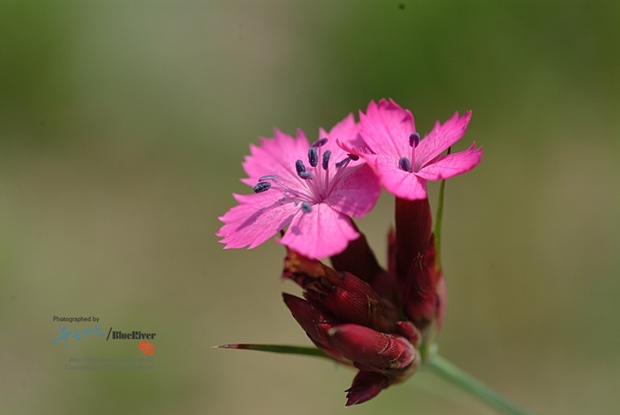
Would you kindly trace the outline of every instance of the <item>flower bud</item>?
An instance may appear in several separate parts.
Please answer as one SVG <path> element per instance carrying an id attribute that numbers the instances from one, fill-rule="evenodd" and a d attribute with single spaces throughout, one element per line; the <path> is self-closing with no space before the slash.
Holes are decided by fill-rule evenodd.
<path id="1" fill-rule="evenodd" d="M 347 400 L 346 405 L 347 407 L 365 402 L 373 398 L 383 389 L 389 386 L 389 379 L 384 375 L 371 372 L 360 371 L 354 379 L 351 387 L 346 390 L 347 394 Z"/>
<path id="2" fill-rule="evenodd" d="M 414 325 L 411 321 L 398 321 L 396 324 L 398 333 L 409 340 L 415 347 L 417 347 L 421 344 L 422 336 L 420 332 Z"/>
<path id="3" fill-rule="evenodd" d="M 363 325 L 384 332 L 394 332 L 398 314 L 394 306 L 389 302 L 379 297 L 369 285 L 352 274 L 347 272 L 339 272 L 317 261 L 306 258 L 290 250 L 285 261 L 284 278 L 291 279 L 300 285 L 304 290 L 304 295 L 308 301 L 326 310 L 339 320 L 345 322 Z"/>
<path id="4" fill-rule="evenodd" d="M 395 283 L 394 278 L 379 265 L 374 253 L 370 247 L 364 234 L 360 232 L 353 222 L 356 231 L 360 233 L 360 237 L 350 242 L 345 251 L 330 258 L 334 269 L 344 271 L 348 271 L 369 284 L 378 295 L 387 297 L 391 296 L 395 289 Z"/>
<path id="5" fill-rule="evenodd" d="M 337 319 L 325 312 L 315 307 L 307 301 L 295 296 L 289 294 L 283 293 L 283 300 L 295 319 L 314 343 L 323 350 L 331 357 L 343 363 L 350 364 L 340 351 L 330 345 L 330 337 L 327 332 L 334 326 L 340 323 Z"/>
<path id="6" fill-rule="evenodd" d="M 404 369 L 414 361 L 416 354 L 413 345 L 403 337 L 381 333 L 366 327 L 354 324 L 342 324 L 332 328 L 327 332 L 331 337 L 331 344 L 342 352 L 345 357 L 364 367 L 372 368 L 376 371 L 384 371 L 388 372 L 397 369 Z"/>

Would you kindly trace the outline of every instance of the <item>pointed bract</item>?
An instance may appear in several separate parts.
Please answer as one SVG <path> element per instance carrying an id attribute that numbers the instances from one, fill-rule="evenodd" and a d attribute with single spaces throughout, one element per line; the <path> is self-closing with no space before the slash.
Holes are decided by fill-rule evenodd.
<path id="1" fill-rule="evenodd" d="M 383 389 L 389 386 L 389 380 L 387 376 L 381 374 L 370 372 L 360 371 L 354 379 L 351 388 L 347 389 L 347 400 L 346 405 L 347 407 L 363 403 L 375 397 Z"/>

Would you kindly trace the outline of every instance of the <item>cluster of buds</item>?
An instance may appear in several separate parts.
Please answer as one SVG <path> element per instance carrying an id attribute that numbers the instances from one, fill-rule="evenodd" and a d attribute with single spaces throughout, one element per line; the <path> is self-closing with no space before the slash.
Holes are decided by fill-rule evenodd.
<path id="1" fill-rule="evenodd" d="M 414 201 L 399 200 L 396 219 L 397 229 L 389 234 L 389 267 L 387 271 L 380 267 L 364 236 L 351 243 L 343 253 L 331 257 L 333 268 L 288 249 L 284 265 L 283 278 L 294 281 L 303 289 L 304 299 L 288 294 L 283 294 L 284 302 L 313 343 L 333 359 L 343 364 L 353 366 L 359 370 L 347 395 L 347 406 L 358 404 L 373 398 L 384 388 L 408 379 L 422 362 L 421 346 L 428 343 L 434 330 L 432 322 L 440 323 L 444 306 L 443 291 L 443 279 L 435 263 L 435 249 L 430 224 L 431 219 L 428 199 Z"/>
<path id="2" fill-rule="evenodd" d="M 416 130 L 412 114 L 391 100 L 382 99 L 379 103 L 371 102 L 357 123 L 351 113 L 328 132 L 320 128 L 320 139 L 310 144 L 301 130 L 295 138 L 276 130 L 273 139 L 261 139 L 260 146 L 253 146 L 243 165 L 248 177 L 242 181 L 252 187 L 254 194 L 234 195 L 239 203 L 220 218 L 224 224 L 218 233 L 227 248 L 256 247 L 278 233 L 284 235 L 277 241 L 288 248 L 282 277 L 302 287 L 304 299 L 284 293 L 284 302 L 313 343 L 334 360 L 359 370 L 348 393 L 347 406 L 362 403 L 372 398 L 389 385 L 402 382 L 412 375 L 423 361 L 443 318 L 446 300 L 445 287 L 432 228 L 433 222 L 426 190 L 427 180 L 442 180 L 470 171 L 481 161 L 482 149 L 473 145 L 467 150 L 451 154 L 449 148 L 463 136 L 471 117 L 471 111 L 460 117 L 457 113 L 443 124 L 437 123 L 423 140 Z M 373 208 L 382 188 L 395 196 L 395 225 L 388 237 L 388 270 L 381 267 L 364 237 L 351 218 L 361 218 Z M 230 348 L 258 348 L 257 345 L 226 345 Z M 327 257 L 331 260 L 331 268 L 318 260 Z"/>

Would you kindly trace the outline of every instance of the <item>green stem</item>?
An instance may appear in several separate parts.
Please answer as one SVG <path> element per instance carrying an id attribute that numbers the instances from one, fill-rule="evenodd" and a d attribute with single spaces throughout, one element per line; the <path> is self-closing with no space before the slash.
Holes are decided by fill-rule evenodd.
<path id="1" fill-rule="evenodd" d="M 434 354 L 425 363 L 433 372 L 455 384 L 471 394 L 476 396 L 498 409 L 505 414 L 514 415 L 530 415 L 530 413 L 520 408 L 492 389 L 483 383 L 474 378 L 439 355 Z"/>
<path id="2" fill-rule="evenodd" d="M 434 234 L 436 253 L 436 258 L 435 263 L 437 270 L 441 269 L 441 228 L 443 213 L 443 207 L 445 187 L 445 180 L 446 179 L 442 180 L 440 185 L 438 205 L 437 210 L 434 229 Z M 451 153 L 451 147 L 448 147 L 447 155 Z"/>

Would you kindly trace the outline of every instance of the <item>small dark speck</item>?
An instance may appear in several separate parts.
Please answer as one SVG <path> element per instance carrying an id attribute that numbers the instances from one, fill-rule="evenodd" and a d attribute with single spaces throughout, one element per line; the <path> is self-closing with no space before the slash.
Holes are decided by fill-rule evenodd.
<path id="1" fill-rule="evenodd" d="M 399 7 L 400 10 L 404 10 L 405 8 L 405 4 L 403 3 L 399 3 L 398 7 Z"/>

